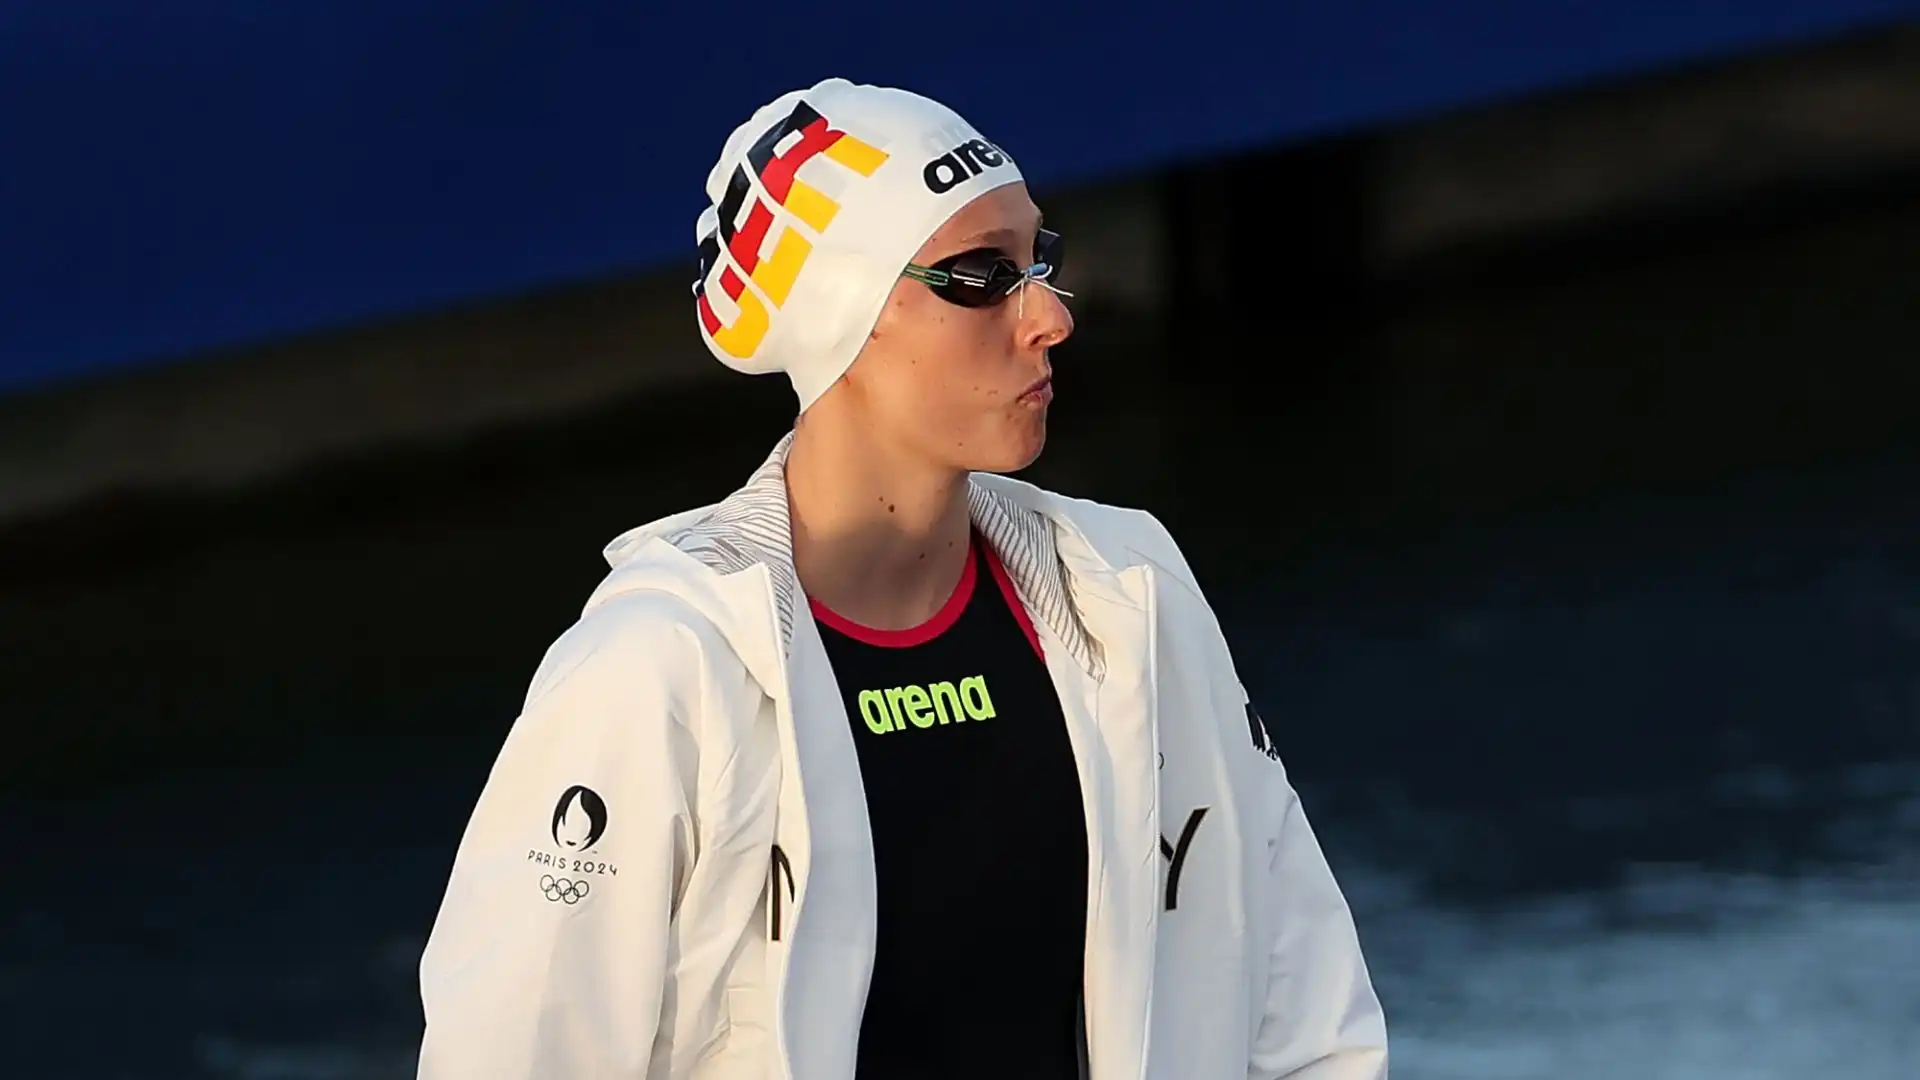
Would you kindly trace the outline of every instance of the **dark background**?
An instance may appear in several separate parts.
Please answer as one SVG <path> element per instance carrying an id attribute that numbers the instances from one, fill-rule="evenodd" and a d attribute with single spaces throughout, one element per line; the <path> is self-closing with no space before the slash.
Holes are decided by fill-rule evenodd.
<path id="1" fill-rule="evenodd" d="M 652 269 L 684 256 L 706 172 L 725 135 L 763 101 L 831 74 L 934 92 L 1017 156 L 1027 176 L 1049 185 L 1083 183 L 1191 158 L 1376 125 L 1523 94 L 1844 34 L 1920 15 L 1916 0 L 1614 0 L 1606 5 L 1462 0 L 1440 8 L 1413 0 L 1217 0 L 1177 11 L 1070 0 L 964 13 L 864 0 L 815 7 L 742 0 L 721 7 L 591 0 L 350 0 L 262 5 L 233 0 L 66 0 L 58 4 L 10 4 L 0 20 L 0 387 L 39 385 L 440 306 Z"/>
<path id="2" fill-rule="evenodd" d="M 1180 160 L 1133 175 L 1124 211 L 1063 181 L 1041 197 L 1070 238 L 1132 214 L 1162 229 L 1148 303 L 1093 291 L 1058 358 L 1052 441 L 1032 480 L 1157 512 L 1193 557 L 1355 909 L 1396 1038 L 1396 1076 L 1418 1078 L 1912 1077 L 1920 1063 L 1920 632 L 1920 161 L 1883 132 L 1872 155 L 1817 154 L 1770 129 L 1690 172 L 1653 154 L 1658 104 L 1718 85 L 1736 113 L 1821 64 L 1852 92 L 1806 93 L 1833 131 L 1859 131 L 1867 73 L 1909 71 L 1911 32 L 1892 31 L 1471 111 Z M 73 485 L 0 528 L 0 825 L 11 849 L 0 899 L 0 1040 L 21 1076 L 357 1078 L 409 1075 L 419 1021 L 413 973 L 463 821 L 536 663 L 603 573 L 599 546 L 633 524 L 723 496 L 758 463 L 792 417 L 784 385 L 729 377 L 613 394 L 481 423 L 395 431 L 232 477 Z M 290 408 L 245 373 L 310 363 L 315 387 L 389 338 L 482 355 L 500 310 L 555 364 L 602 302 L 624 309 L 685 286 L 669 271 L 448 310 L 416 331 L 398 323 L 191 361 L 181 371 L 35 389 L 0 413 L 0 475 L 41 478 L 100 431 L 220 431 L 218 417 Z M 1525 145 L 1514 133 L 1593 132 L 1625 133 L 1555 166 L 1617 179 L 1613 162 L 1646 152 L 1646 179 L 1623 194 L 1411 246 L 1387 196 L 1423 137 Z M 478 395 L 459 365 L 365 384 L 356 406 L 370 416 L 406 397 Z M 1512 192 L 1552 188 L 1555 177 L 1522 169 Z"/>

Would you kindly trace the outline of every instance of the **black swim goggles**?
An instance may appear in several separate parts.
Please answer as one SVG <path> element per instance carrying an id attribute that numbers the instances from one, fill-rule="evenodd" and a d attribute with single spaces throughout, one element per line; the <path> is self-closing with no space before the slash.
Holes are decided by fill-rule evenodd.
<path id="1" fill-rule="evenodd" d="M 1023 268 L 1005 252 L 992 248 L 971 249 L 928 265 L 908 263 L 901 275 L 921 282 L 942 299 L 961 307 L 980 308 L 996 305 L 1017 292 L 1024 294 L 1024 286 L 1032 282 L 1063 296 L 1072 296 L 1052 283 L 1059 273 L 1063 252 L 1063 241 L 1059 234 L 1042 229 L 1036 236 L 1033 264 Z"/>

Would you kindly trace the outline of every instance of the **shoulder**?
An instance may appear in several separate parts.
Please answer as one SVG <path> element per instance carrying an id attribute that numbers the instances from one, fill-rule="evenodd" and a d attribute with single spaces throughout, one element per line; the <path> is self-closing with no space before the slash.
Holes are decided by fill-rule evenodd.
<path id="1" fill-rule="evenodd" d="M 608 706 L 677 703 L 694 696 L 716 665 L 737 666 L 722 634 L 705 614 L 682 597 L 660 589 L 638 589 L 599 598 L 547 649 L 528 691 L 526 707 L 530 712 L 542 705 L 576 705 L 594 702 Z"/>
<path id="2" fill-rule="evenodd" d="M 976 482 L 995 494 L 1052 519 L 1061 529 L 1083 542 L 1097 558 L 1116 570 L 1144 563 L 1153 564 L 1159 572 L 1196 595 L 1200 593 L 1198 582 L 1182 551 L 1167 527 L 1151 512 L 1058 493 L 1029 483 L 999 476 L 977 475 Z"/>

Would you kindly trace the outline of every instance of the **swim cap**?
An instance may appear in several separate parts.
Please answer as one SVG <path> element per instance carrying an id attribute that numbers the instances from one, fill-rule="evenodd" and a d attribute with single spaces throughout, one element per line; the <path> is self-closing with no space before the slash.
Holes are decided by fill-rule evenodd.
<path id="1" fill-rule="evenodd" d="M 697 220 L 702 276 L 695 286 L 700 334 L 716 357 L 731 368 L 748 374 L 786 373 L 804 411 L 848 369 L 869 336 L 901 271 L 940 224 L 983 193 L 1023 179 L 1013 160 L 949 108 L 908 91 L 831 79 L 775 99 L 733 132 L 705 184 L 711 204 Z"/>

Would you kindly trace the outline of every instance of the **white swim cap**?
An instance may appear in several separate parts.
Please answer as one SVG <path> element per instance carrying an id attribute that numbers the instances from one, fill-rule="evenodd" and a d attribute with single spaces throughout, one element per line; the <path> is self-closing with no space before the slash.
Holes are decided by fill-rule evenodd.
<path id="1" fill-rule="evenodd" d="M 751 374 L 786 372 L 804 411 L 844 373 L 862 349 L 902 271 L 931 234 L 956 212 L 987 191 L 1023 180 L 1013 160 L 949 108 L 907 91 L 832 79 L 778 97 L 731 134 L 706 183 L 710 205 L 699 217 L 696 233 L 701 247 L 701 279 L 695 286 L 701 335 L 716 357 L 733 369 Z"/>

